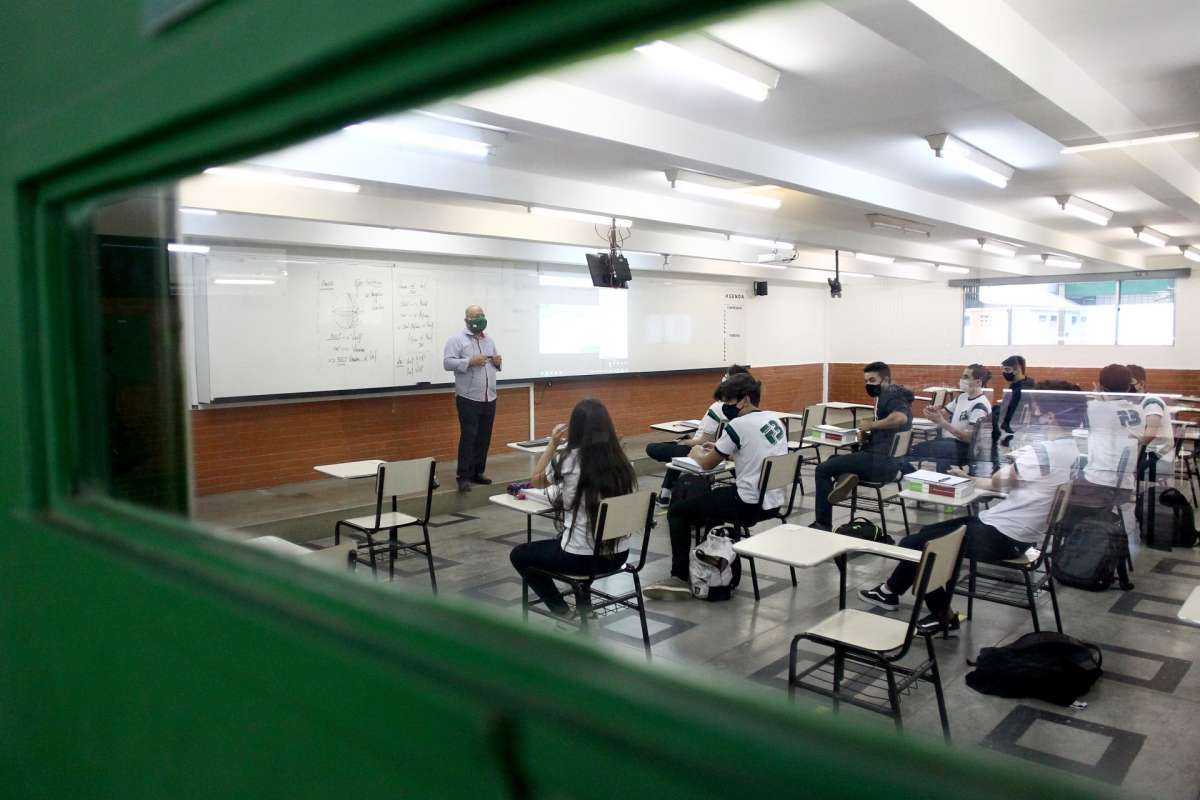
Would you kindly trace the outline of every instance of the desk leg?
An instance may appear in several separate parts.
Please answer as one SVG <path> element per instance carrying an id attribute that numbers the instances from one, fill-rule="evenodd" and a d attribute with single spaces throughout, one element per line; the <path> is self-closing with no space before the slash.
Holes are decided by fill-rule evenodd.
<path id="1" fill-rule="evenodd" d="M 844 610 L 846 606 L 847 561 L 847 556 L 843 554 L 835 557 L 835 563 L 839 570 L 839 610 Z"/>
<path id="2" fill-rule="evenodd" d="M 532 514 L 527 514 L 527 544 L 532 543 Z"/>

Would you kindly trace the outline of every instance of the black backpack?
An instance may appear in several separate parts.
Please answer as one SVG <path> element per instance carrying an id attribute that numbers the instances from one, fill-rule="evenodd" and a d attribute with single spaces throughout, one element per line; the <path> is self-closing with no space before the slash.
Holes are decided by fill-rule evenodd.
<path id="1" fill-rule="evenodd" d="M 1200 537 L 1195 527 L 1194 511 L 1183 493 L 1174 488 L 1168 488 L 1157 494 L 1154 510 L 1154 542 L 1149 541 L 1148 528 L 1143 521 L 1144 514 L 1143 503 L 1139 502 L 1136 508 L 1136 516 L 1143 529 L 1143 539 L 1149 546 L 1165 549 L 1173 547 L 1194 547 Z"/>
<path id="2" fill-rule="evenodd" d="M 1119 517 L 1110 510 L 1089 510 L 1069 513 L 1055 537 L 1051 561 L 1052 577 L 1061 584 L 1090 591 L 1105 591 L 1117 580 L 1125 590 L 1133 588 L 1126 569 L 1127 539 Z"/>
<path id="3" fill-rule="evenodd" d="M 880 527 L 867 518 L 861 517 L 856 517 L 836 529 L 836 533 L 866 540 L 871 542 L 891 544 L 895 543 L 893 539 L 882 531 Z"/>
<path id="4" fill-rule="evenodd" d="M 1068 707 L 1087 692 L 1102 674 L 1102 654 L 1098 647 L 1059 633 L 1046 631 L 1025 634 L 1009 645 L 982 649 L 974 665 L 975 669 L 964 677 L 967 685 L 981 693 L 1011 698 L 1034 698 Z"/>

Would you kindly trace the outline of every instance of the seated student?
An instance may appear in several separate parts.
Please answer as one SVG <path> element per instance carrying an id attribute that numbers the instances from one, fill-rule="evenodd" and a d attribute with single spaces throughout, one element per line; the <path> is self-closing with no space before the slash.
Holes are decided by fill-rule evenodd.
<path id="1" fill-rule="evenodd" d="M 1034 388 L 1035 380 L 1026 374 L 1026 359 L 1020 355 L 1012 355 L 1002 361 L 1002 375 L 1011 390 L 993 409 L 993 441 L 1001 441 L 1001 432 L 1008 435 L 1005 439 L 1013 435 L 1012 423 L 1021 402 L 1022 390 Z M 1009 441 L 1002 441 L 1004 445 Z"/>
<path id="2" fill-rule="evenodd" d="M 983 390 L 992 374 L 981 364 L 975 363 L 965 367 L 959 381 L 960 392 L 949 406 L 940 408 L 927 406 L 922 414 L 938 426 L 941 437 L 914 445 L 903 468 L 906 473 L 915 470 L 914 463 L 927 460 L 936 461 L 935 471 L 944 472 L 952 465 L 966 466 L 971 457 L 970 446 L 978 423 L 991 415 L 991 403 Z"/>
<path id="3" fill-rule="evenodd" d="M 650 443 L 646 447 L 646 452 L 649 457 L 659 462 L 668 463 L 675 457 L 687 456 L 693 447 L 715 440 L 718 428 L 729 421 L 723 415 L 720 393 L 722 384 L 731 376 L 738 374 L 749 374 L 749 368 L 742 365 L 732 364 L 713 393 L 713 402 L 700 420 L 700 426 L 691 437 L 669 442 Z M 660 505 L 669 506 L 673 489 L 680 473 L 676 470 L 667 470 L 660 491 L 658 501 Z"/>
<path id="4" fill-rule="evenodd" d="M 783 489 L 771 490 L 760 507 L 759 483 L 764 460 L 768 457 L 788 453 L 788 442 L 783 422 L 775 413 L 757 408 L 761 398 L 761 384 L 748 374 L 738 374 L 731 377 L 720 386 L 724 416 L 730 420 L 716 443 L 704 443 L 693 448 L 690 454 L 705 470 L 715 467 L 726 457 L 736 461 L 736 485 L 716 488 L 706 494 L 677 503 L 668 513 L 672 556 L 670 577 L 666 582 L 646 588 L 644 596 L 661 600 L 690 598 L 689 566 L 693 527 L 710 528 L 720 523 L 731 522 L 751 525 L 764 519 L 762 509 L 775 510 L 786 500 Z"/>
<path id="5" fill-rule="evenodd" d="M 874 420 L 861 422 L 858 427 L 861 433 L 868 433 L 870 437 L 859 451 L 827 458 L 816 469 L 816 518 L 813 527 L 831 531 L 833 505 L 849 497 L 860 479 L 874 482 L 896 479 L 902 463 L 890 455 L 893 439 L 897 433 L 910 429 L 912 420 L 911 405 L 914 394 L 904 386 L 892 383 L 890 367 L 882 362 L 873 362 L 863 367 L 866 394 L 876 399 Z"/>
<path id="6" fill-rule="evenodd" d="M 1008 492 L 1006 499 L 979 513 L 932 524 L 901 540 L 900 546 L 922 550 L 925 542 L 948 534 L 966 525 L 963 557 L 984 561 L 999 561 L 1019 556 L 1031 546 L 1040 544 L 1046 532 L 1046 522 L 1058 486 L 1070 480 L 1073 466 L 1079 454 L 1072 432 L 1087 420 L 1087 401 L 1077 385 L 1062 381 L 1044 381 L 1037 385 L 1038 392 L 1028 399 L 1033 419 L 1045 438 L 1012 451 L 1012 462 L 990 477 L 974 477 L 978 489 Z M 897 566 L 885 582 L 874 587 L 859 589 L 860 599 L 890 612 L 899 609 L 899 596 L 911 588 L 917 573 L 917 564 L 905 562 Z M 926 594 L 926 601 L 931 613 L 919 622 L 924 630 L 939 629 L 943 624 L 957 630 L 958 622 L 943 590 Z M 950 474 L 967 475 L 960 467 L 951 467 Z"/>
<path id="7" fill-rule="evenodd" d="M 629 548 L 629 537 L 604 542 L 599 557 L 594 555 L 594 525 L 601 502 L 607 498 L 628 494 L 637 490 L 637 476 L 621 446 L 610 416 L 603 404 L 596 399 L 583 399 L 575 405 L 568 425 L 558 424 L 551 433 L 549 445 L 538 461 L 530 481 L 534 487 L 544 487 L 562 522 L 562 536 L 518 545 L 509 553 L 512 565 L 553 614 L 566 618 L 571 612 L 554 581 L 543 573 L 529 570 L 540 567 L 576 574 L 616 569 L 626 561 Z M 567 445 L 559 451 L 558 446 L 565 441 Z"/>
<path id="8" fill-rule="evenodd" d="M 1142 426 L 1140 400 L 1129 393 L 1133 383 L 1132 372 L 1125 365 L 1111 364 L 1101 369 L 1094 387 L 1096 394 L 1088 403 L 1087 416 L 1087 459 L 1082 480 L 1075 482 L 1072 498 L 1074 504 L 1086 505 L 1103 504 L 1117 498 L 1114 488 L 1133 489 L 1139 444 L 1134 428 Z"/>

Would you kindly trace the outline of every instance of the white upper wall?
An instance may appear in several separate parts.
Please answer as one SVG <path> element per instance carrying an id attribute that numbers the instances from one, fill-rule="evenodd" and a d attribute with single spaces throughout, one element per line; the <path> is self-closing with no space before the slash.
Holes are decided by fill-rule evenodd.
<path id="1" fill-rule="evenodd" d="M 827 289 L 786 286 L 769 283 L 769 295 L 747 298 L 747 353 L 750 364 L 755 367 L 813 363 L 823 363 L 826 359 L 826 311 L 829 300 Z"/>
<path id="2" fill-rule="evenodd" d="M 1200 277 L 1194 276 L 1176 281 L 1176 329 L 1174 346 L 1084 346 L 1080 345 L 962 346 L 962 288 L 951 288 L 942 283 L 924 283 L 892 280 L 872 281 L 870 287 L 856 283 L 845 288 L 843 299 L 828 301 L 828 361 L 865 363 L 874 360 L 905 364 L 996 364 L 1015 352 L 1025 357 L 1035 375 L 1039 366 L 1101 367 L 1111 363 L 1136 363 L 1151 368 L 1200 369 Z"/>

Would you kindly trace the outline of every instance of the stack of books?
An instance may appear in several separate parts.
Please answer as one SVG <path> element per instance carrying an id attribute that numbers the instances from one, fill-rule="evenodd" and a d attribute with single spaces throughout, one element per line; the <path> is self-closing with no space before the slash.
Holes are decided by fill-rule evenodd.
<path id="1" fill-rule="evenodd" d="M 815 426 L 810 437 L 818 441 L 831 444 L 850 444 L 858 442 L 858 430 L 854 428 L 844 428 L 832 425 L 825 424 Z"/>
<path id="2" fill-rule="evenodd" d="M 972 496 L 975 491 L 975 483 L 973 479 L 966 477 L 959 477 L 927 470 L 918 470 L 902 477 L 904 488 L 909 491 L 960 500 Z"/>

